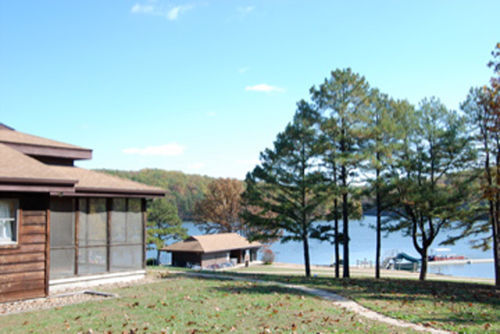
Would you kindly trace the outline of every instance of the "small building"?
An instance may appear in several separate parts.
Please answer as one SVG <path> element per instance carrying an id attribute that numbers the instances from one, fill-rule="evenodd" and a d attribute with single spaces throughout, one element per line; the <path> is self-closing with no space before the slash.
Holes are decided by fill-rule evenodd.
<path id="1" fill-rule="evenodd" d="M 250 243 L 247 239 L 235 233 L 223 233 L 216 234 L 192 236 L 186 239 L 163 248 L 162 251 L 166 251 L 172 253 L 172 265 L 179 267 L 199 266 L 203 268 L 207 268 L 215 266 L 219 266 L 225 263 L 230 263 L 234 264 L 243 263 L 246 259 L 251 262 L 257 260 L 257 251 L 262 245 L 257 242 Z"/>
<path id="2" fill-rule="evenodd" d="M 98 282 L 136 279 L 145 275 L 145 253 L 146 199 L 164 196 L 164 190 L 105 174 L 80 168 L 74 166 L 74 160 L 92 159 L 92 150 L 19 132 L 0 123 L 0 302 L 48 296 L 49 290 L 69 285 L 87 285 Z"/>

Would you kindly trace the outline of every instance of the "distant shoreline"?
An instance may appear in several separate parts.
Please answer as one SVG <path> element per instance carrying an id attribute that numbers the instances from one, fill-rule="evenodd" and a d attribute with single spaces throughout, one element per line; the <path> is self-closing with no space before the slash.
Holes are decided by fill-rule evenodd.
<path id="1" fill-rule="evenodd" d="M 239 270 L 258 273 L 271 273 L 285 275 L 302 275 L 304 272 L 304 265 L 290 263 L 276 262 L 271 265 L 252 265 L 248 268 L 240 268 L 236 270 Z M 441 280 L 459 282 L 479 283 L 494 284 L 494 279 L 490 278 L 469 277 L 445 275 L 441 274 L 427 273 L 427 280 Z M 401 270 L 381 270 L 381 277 L 389 278 L 418 279 L 420 273 Z M 375 268 L 352 266 L 350 266 L 350 271 L 351 277 L 374 277 Z M 325 265 L 311 265 L 312 274 L 319 276 L 328 276 L 333 277 L 334 267 L 330 267 Z M 340 273 L 342 277 L 342 266 L 340 266 Z"/>

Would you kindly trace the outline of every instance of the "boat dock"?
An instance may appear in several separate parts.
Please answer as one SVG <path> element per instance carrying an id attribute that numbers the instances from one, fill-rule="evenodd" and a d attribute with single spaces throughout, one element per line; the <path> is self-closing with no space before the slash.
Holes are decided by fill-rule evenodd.
<path id="1" fill-rule="evenodd" d="M 428 261 L 428 265 L 430 266 L 445 265 L 468 264 L 479 263 L 491 263 L 495 260 L 492 258 L 488 259 L 455 259 L 451 260 L 435 261 Z"/>

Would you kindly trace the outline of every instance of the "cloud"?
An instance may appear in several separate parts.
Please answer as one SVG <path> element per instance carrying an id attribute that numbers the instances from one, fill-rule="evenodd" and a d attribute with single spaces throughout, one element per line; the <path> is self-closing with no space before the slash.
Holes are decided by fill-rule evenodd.
<path id="1" fill-rule="evenodd" d="M 185 147 L 176 143 L 167 144 L 158 146 L 150 146 L 143 148 L 127 148 L 122 150 L 123 153 L 132 155 L 155 156 L 178 156 L 183 154 Z"/>
<path id="2" fill-rule="evenodd" d="M 245 87 L 245 90 L 248 91 L 252 91 L 269 93 L 276 92 L 284 92 L 284 89 L 276 86 L 272 86 L 264 83 L 265 84 L 258 84 L 253 86 L 249 86 Z"/>
<path id="3" fill-rule="evenodd" d="M 146 3 L 137 3 L 133 5 L 131 9 L 131 13 L 136 14 L 143 14 L 147 15 L 160 16 L 172 21 L 178 19 L 181 14 L 195 7 L 190 4 L 184 5 L 165 7 L 161 5 L 156 3 L 156 1 L 149 1 Z"/>
<path id="4" fill-rule="evenodd" d="M 210 111 L 205 114 L 209 117 L 215 117 L 216 116 L 216 112 L 212 111 Z"/>
<path id="5" fill-rule="evenodd" d="M 189 10 L 193 8 L 193 6 L 191 5 L 185 5 L 183 6 L 178 6 L 174 7 L 168 11 L 166 15 L 167 19 L 172 20 L 176 20 L 180 14 Z"/>
<path id="6" fill-rule="evenodd" d="M 153 14 L 155 11 L 155 7 L 152 5 L 148 5 L 136 3 L 131 9 L 131 13 Z"/>

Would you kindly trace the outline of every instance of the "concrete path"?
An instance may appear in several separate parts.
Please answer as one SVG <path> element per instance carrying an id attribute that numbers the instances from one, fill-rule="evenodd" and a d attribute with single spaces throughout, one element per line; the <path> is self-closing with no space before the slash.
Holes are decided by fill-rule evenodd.
<path id="1" fill-rule="evenodd" d="M 273 281 L 269 281 L 240 277 L 218 274 L 187 272 L 170 272 L 176 274 L 196 277 L 200 277 L 224 279 L 239 281 L 246 281 L 264 284 L 275 285 L 286 288 L 298 290 L 308 294 L 322 298 L 331 301 L 334 305 L 362 316 L 369 319 L 404 328 L 410 328 L 417 331 L 439 334 L 446 333 L 452 333 L 447 331 L 426 327 L 419 325 L 392 318 L 381 314 L 366 308 L 357 303 L 356 302 L 334 293 L 319 289 L 312 288 L 301 285 L 287 284 Z"/>

